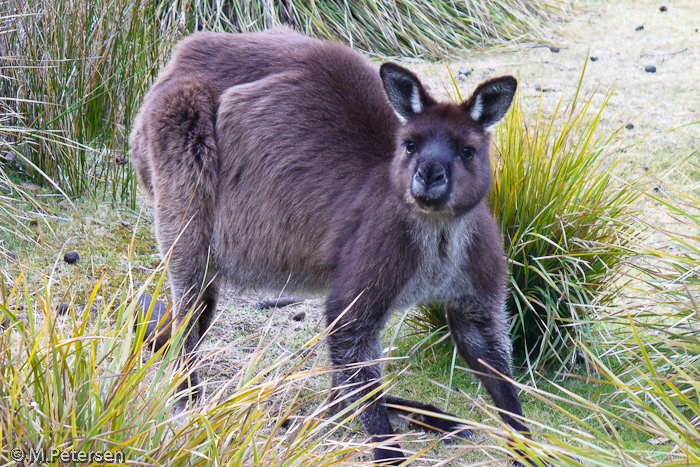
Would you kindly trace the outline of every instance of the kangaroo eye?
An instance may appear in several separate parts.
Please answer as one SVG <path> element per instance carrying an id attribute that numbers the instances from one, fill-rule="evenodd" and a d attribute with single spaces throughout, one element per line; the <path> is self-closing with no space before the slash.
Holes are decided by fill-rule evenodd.
<path id="1" fill-rule="evenodd" d="M 477 151 L 473 148 L 469 147 L 464 147 L 462 150 L 462 157 L 467 160 L 472 159 L 476 152 Z"/>
<path id="2" fill-rule="evenodd" d="M 409 155 L 414 153 L 416 148 L 414 143 L 409 141 L 410 142 L 405 143 L 407 155 L 408 153 Z"/>

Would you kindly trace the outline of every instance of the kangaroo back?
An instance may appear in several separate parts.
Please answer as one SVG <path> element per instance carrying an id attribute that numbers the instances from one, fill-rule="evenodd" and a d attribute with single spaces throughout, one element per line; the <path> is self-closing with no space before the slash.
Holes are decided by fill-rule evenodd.
<path id="1" fill-rule="evenodd" d="M 324 287 L 335 264 L 335 252 L 339 239 L 347 234 L 353 217 L 362 215 L 354 210 L 355 204 L 376 204 L 391 186 L 390 167 L 395 145 L 394 137 L 398 121 L 386 97 L 377 69 L 360 56 L 343 47 L 315 41 L 307 43 L 303 63 L 257 81 L 229 88 L 221 96 L 217 124 L 217 140 L 220 153 L 220 193 L 225 193 L 225 201 L 219 204 L 214 237 L 216 242 L 218 257 L 233 282 L 240 285 L 266 285 L 311 288 Z"/>
<path id="2" fill-rule="evenodd" d="M 297 34 L 284 26 L 264 33 L 240 34 L 236 35 L 207 32 L 199 32 L 183 40 L 176 46 L 171 59 L 165 68 L 160 72 L 156 81 L 146 95 L 134 120 L 129 140 L 131 157 L 139 180 L 152 198 L 153 192 L 151 159 L 153 155 L 149 146 L 153 131 L 149 135 L 149 122 L 154 121 L 154 116 L 164 104 L 160 96 L 164 88 L 177 88 L 179 83 L 189 81 L 196 87 L 207 87 L 213 96 L 212 105 L 217 106 L 221 93 L 232 86 L 261 79 L 268 75 L 288 70 L 304 60 L 303 56 L 306 49 L 321 41 Z"/>

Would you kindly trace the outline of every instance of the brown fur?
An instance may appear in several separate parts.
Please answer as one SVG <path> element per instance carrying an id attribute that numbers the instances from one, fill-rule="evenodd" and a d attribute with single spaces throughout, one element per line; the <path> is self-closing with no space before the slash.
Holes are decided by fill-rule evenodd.
<path id="1" fill-rule="evenodd" d="M 329 341 L 332 362 L 340 366 L 381 359 L 380 331 L 392 310 L 430 301 L 444 302 L 452 335 L 460 354 L 481 378 L 507 423 L 522 432 L 528 429 L 512 415 L 521 415 L 517 392 L 511 382 L 498 378 L 484 362 L 509 378 L 511 359 L 504 304 L 506 268 L 500 233 L 485 201 L 491 180 L 488 130 L 505 114 L 515 90 L 515 79 L 506 77 L 486 82 L 462 105 L 435 102 L 412 73 L 396 65 L 384 64 L 380 72 L 360 55 L 343 46 L 308 38 L 284 29 L 237 35 L 198 33 L 182 42 L 142 103 L 130 140 L 134 164 L 140 181 L 152 198 L 160 254 L 171 252 L 168 268 L 176 314 L 180 321 L 194 305 L 200 304 L 184 347 L 191 353 L 214 315 L 219 280 L 224 278 L 237 287 L 266 287 L 329 292 L 325 313 L 329 324 L 341 317 Z M 338 387 L 369 385 L 348 399 L 356 400 L 381 382 L 381 365 L 374 364 L 353 370 L 340 370 L 333 383 Z M 375 396 L 360 415 L 368 432 L 379 442 L 393 433 L 385 406 Z M 404 456 L 397 445 L 374 450 L 378 460 Z M 427 423 L 442 430 L 460 430 L 458 425 L 431 416 Z"/>

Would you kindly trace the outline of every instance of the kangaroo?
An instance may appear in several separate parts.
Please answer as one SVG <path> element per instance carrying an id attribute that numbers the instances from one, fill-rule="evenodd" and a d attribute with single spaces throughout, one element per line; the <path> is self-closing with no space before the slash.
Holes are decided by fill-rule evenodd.
<path id="1" fill-rule="evenodd" d="M 511 381 L 511 350 L 505 306 L 506 266 L 501 234 L 486 202 L 491 183 L 490 132 L 509 109 L 517 86 L 516 78 L 505 76 L 485 81 L 462 103 L 440 103 L 431 97 L 414 73 L 394 63 L 385 63 L 379 68 L 346 46 L 313 39 L 284 28 L 260 33 L 230 34 L 200 32 L 182 41 L 144 99 L 130 135 L 131 156 L 139 181 L 152 199 L 157 242 L 162 255 L 170 254 L 168 269 L 175 319 L 182 320 L 192 308 L 198 310 L 188 324 L 184 353 L 191 354 L 214 317 L 219 287 L 224 279 L 239 289 L 254 287 L 328 293 L 324 317 L 336 326 L 328 338 L 331 360 L 339 369 L 332 384 L 352 402 L 368 395 L 382 383 L 380 331 L 393 311 L 428 302 L 444 304 L 451 336 L 461 356 L 481 380 L 508 426 L 527 435 L 517 391 Z M 398 464 L 406 457 L 398 444 L 387 443 L 394 433 L 386 404 L 392 402 L 442 413 L 436 407 L 379 393 L 366 400 L 359 417 L 374 442 L 384 442 L 373 451 L 377 462 Z M 460 431 L 464 426 L 436 417 L 423 417 L 424 423 L 440 431 Z M 199 378 L 193 372 L 188 383 L 197 387 Z M 159 345 L 167 339 L 166 331 L 159 336 Z"/>

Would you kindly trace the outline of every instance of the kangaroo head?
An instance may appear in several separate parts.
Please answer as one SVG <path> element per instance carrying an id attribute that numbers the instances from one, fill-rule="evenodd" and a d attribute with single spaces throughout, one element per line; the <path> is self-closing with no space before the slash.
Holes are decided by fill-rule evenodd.
<path id="1" fill-rule="evenodd" d="M 384 63 L 379 71 L 388 98 L 402 124 L 399 129 L 392 169 L 393 182 L 407 202 L 417 207 L 419 212 L 429 215 L 437 213 L 455 216 L 468 212 L 485 197 L 490 187 L 492 177 L 490 155 L 490 131 L 503 118 L 511 104 L 517 85 L 516 79 L 509 75 L 489 80 L 479 85 L 470 98 L 459 104 L 436 102 L 426 91 L 416 76 L 407 69 L 391 63 Z"/>

